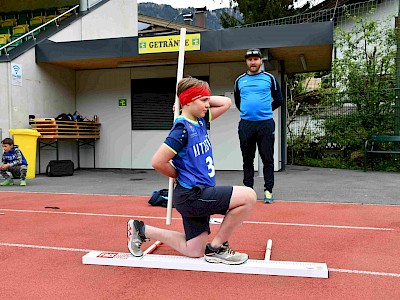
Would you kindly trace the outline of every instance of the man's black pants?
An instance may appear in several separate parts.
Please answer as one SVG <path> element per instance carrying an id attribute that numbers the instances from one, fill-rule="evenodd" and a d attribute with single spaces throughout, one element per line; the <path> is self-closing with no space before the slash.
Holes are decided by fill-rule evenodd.
<path id="1" fill-rule="evenodd" d="M 274 162 L 273 155 L 274 157 L 275 124 L 273 119 L 262 121 L 249 121 L 240 119 L 238 130 L 241 150 L 243 159 L 243 170 L 244 174 L 243 185 L 253 188 L 254 182 L 254 161 L 256 150 L 256 146 L 258 147 L 259 153 L 263 163 L 264 189 L 272 192 L 274 184 Z"/>

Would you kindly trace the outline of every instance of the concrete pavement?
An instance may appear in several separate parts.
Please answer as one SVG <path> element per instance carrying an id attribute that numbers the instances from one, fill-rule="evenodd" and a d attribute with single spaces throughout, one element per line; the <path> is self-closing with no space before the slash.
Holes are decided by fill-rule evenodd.
<path id="1" fill-rule="evenodd" d="M 285 171 L 275 172 L 275 186 L 273 191 L 276 201 L 299 201 L 322 202 L 376 204 L 400 205 L 400 173 L 368 172 L 323 168 L 317 168 L 301 166 L 292 166 L 288 165 Z M 7 187 L 0 187 L 0 191 L 16 191 L 58 193 L 96 194 L 117 195 L 150 196 L 153 191 L 168 187 L 168 179 L 153 170 L 103 169 L 84 169 L 76 170 L 73 176 L 59 177 L 48 177 L 44 175 L 38 175 L 33 179 L 28 179 L 26 187 L 19 187 L 19 180 L 15 180 L 16 185 Z M 217 171 L 217 185 L 242 185 L 242 171 Z M 255 189 L 259 199 L 263 199 L 263 180 L 255 174 Z"/>

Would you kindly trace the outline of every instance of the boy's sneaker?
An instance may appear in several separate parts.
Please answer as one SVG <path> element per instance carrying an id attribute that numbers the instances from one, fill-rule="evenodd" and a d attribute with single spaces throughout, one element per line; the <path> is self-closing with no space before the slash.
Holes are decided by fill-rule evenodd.
<path id="1" fill-rule="evenodd" d="M 0 183 L 0 186 L 10 186 L 14 185 L 13 181 L 9 179 L 8 179 L 4 180 L 4 181 Z"/>
<path id="2" fill-rule="evenodd" d="M 264 193 L 264 203 L 268 204 L 273 202 L 273 194 L 267 190 Z"/>
<path id="3" fill-rule="evenodd" d="M 143 253 L 140 247 L 142 243 L 149 240 L 150 239 L 147 239 L 143 233 L 144 222 L 143 221 L 133 220 L 129 220 L 127 224 L 127 232 L 128 244 L 128 248 L 130 252 L 133 256 L 139 257 L 143 255 Z"/>
<path id="4" fill-rule="evenodd" d="M 207 244 L 204 257 L 207 262 L 214 263 L 222 263 L 232 265 L 236 265 L 241 264 L 247 261 L 248 259 L 248 255 L 244 253 L 240 253 L 235 251 L 231 249 L 227 241 L 223 245 L 216 250 L 213 250 L 210 248 L 211 244 Z"/>
<path id="5" fill-rule="evenodd" d="M 20 180 L 20 186 L 26 186 L 26 180 Z"/>

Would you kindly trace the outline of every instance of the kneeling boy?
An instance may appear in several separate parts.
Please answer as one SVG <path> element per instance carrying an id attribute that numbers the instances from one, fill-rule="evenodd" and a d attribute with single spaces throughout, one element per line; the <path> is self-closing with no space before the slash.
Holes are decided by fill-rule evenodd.
<path id="1" fill-rule="evenodd" d="M 2 147 L 4 152 L 2 158 L 2 163 L 0 166 L 0 173 L 5 179 L 0 185 L 3 186 L 9 186 L 14 184 L 13 180 L 8 173 L 9 171 L 14 178 L 20 178 L 20 186 L 26 186 L 26 180 L 27 168 L 28 164 L 23 154 L 17 145 L 14 145 L 13 139 L 9 138 L 5 138 L 2 142 Z"/>

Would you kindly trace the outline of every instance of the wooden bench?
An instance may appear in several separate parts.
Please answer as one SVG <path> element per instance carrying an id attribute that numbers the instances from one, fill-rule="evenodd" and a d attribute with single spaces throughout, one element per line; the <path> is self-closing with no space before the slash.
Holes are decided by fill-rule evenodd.
<path id="1" fill-rule="evenodd" d="M 367 170 L 367 166 L 368 154 L 381 154 L 400 155 L 400 136 L 372 136 L 371 138 L 365 141 L 364 152 L 364 172 L 368 171 Z M 382 145 L 386 145 L 387 149 L 377 148 L 378 144 Z"/>
<path id="2" fill-rule="evenodd" d="M 53 118 L 40 118 L 38 119 L 34 119 L 30 121 L 31 126 L 38 131 L 42 135 L 38 138 L 41 140 L 69 139 L 100 139 L 100 124 L 98 123 L 87 121 L 88 122 L 68 121 L 60 121 Z"/>
<path id="3" fill-rule="evenodd" d="M 29 121 L 32 129 L 36 129 L 41 135 L 38 139 L 39 148 L 38 146 L 39 173 L 40 175 L 40 169 L 41 149 L 46 148 L 51 148 L 56 150 L 56 159 L 59 160 L 59 140 L 73 140 L 77 142 L 78 148 L 78 170 L 80 167 L 80 147 L 85 145 L 93 148 L 94 166 L 95 169 L 95 141 L 100 138 L 100 123 L 85 121 L 80 122 L 76 121 L 63 121 L 55 120 L 55 118 L 37 118 Z"/>

